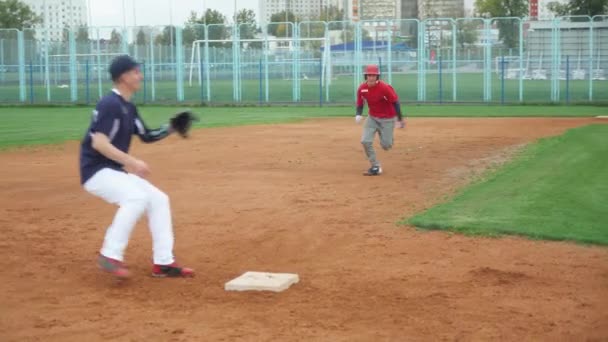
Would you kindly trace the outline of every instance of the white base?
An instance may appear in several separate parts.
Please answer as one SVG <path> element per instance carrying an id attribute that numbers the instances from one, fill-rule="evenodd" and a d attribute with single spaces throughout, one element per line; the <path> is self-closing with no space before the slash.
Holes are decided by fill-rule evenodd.
<path id="1" fill-rule="evenodd" d="M 596 118 L 604 119 L 608 119 L 608 116 L 596 116 Z"/>
<path id="2" fill-rule="evenodd" d="M 226 283 L 225 288 L 226 291 L 247 291 L 251 290 L 260 291 L 267 291 L 280 292 L 285 290 L 291 286 L 291 285 L 299 282 L 299 277 L 297 274 L 279 273 L 251 272 L 250 271 Z"/>

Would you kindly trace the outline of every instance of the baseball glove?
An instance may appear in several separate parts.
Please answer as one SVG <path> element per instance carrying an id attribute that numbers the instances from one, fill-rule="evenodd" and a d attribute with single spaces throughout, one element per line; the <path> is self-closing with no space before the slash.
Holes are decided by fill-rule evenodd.
<path id="1" fill-rule="evenodd" d="M 188 111 L 183 111 L 175 114 L 170 120 L 170 125 L 173 130 L 177 133 L 184 138 L 188 138 L 187 137 L 193 121 L 199 121 L 198 117 L 195 116 L 192 112 Z"/>

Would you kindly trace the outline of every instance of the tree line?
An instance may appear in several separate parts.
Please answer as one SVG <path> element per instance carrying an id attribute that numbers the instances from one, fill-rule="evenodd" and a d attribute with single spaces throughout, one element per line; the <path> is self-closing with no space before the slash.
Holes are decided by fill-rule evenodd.
<path id="1" fill-rule="evenodd" d="M 199 16 L 194 10 L 183 26 L 183 44 L 190 44 L 194 41 L 208 39 L 217 42 L 211 42 L 210 46 L 222 46 L 221 40 L 229 39 L 232 27 L 228 26 L 228 18 L 215 9 L 208 9 Z M 280 37 L 293 37 L 293 25 L 284 22 L 297 23 L 303 20 L 288 10 L 271 15 L 271 23 L 262 29 L 257 23 L 254 11 L 250 9 L 242 9 L 236 13 L 236 20 L 239 25 L 239 35 L 241 39 L 253 39 L 264 31 L 270 35 Z M 34 27 L 43 23 L 43 18 L 35 14 L 28 5 L 18 0 L 0 0 L 0 29 L 16 28 L 21 30 Z M 475 0 L 476 15 L 482 17 L 526 17 L 528 13 L 528 0 Z M 608 13 L 608 0 L 570 0 L 566 3 L 550 2 L 547 7 L 556 15 L 563 16 L 595 15 Z M 347 41 L 354 36 L 352 26 L 343 23 L 346 19 L 344 11 L 330 5 L 318 18 L 307 18 L 308 21 L 322 21 L 329 22 L 329 30 L 342 30 Z M 136 32 L 135 43 L 139 45 L 147 45 L 152 36 L 156 44 L 170 45 L 175 43 L 175 27 L 167 26 L 153 36 L 151 29 L 142 27 Z M 500 20 L 495 23 L 499 31 L 499 40 L 507 47 L 515 47 L 518 42 L 518 29 L 514 20 Z M 458 41 L 467 41 L 477 39 L 474 33 L 474 25 L 464 24 L 458 27 Z M 90 40 L 88 28 L 79 26 L 74 39 L 78 42 L 86 42 Z M 318 37 L 323 34 L 325 27 L 320 25 L 308 25 L 306 34 L 310 37 Z M 110 44 L 121 44 L 122 36 L 118 30 L 112 30 L 109 41 Z M 33 39 L 33 30 L 24 30 L 27 39 Z M 64 31 L 64 40 L 68 40 L 67 27 Z M 367 31 L 363 30 L 364 39 L 369 38 Z M 206 33 L 201 24 L 209 25 Z M 259 45 L 261 42 L 253 42 L 251 46 Z M 585 20 L 574 18 L 572 20 Z"/>

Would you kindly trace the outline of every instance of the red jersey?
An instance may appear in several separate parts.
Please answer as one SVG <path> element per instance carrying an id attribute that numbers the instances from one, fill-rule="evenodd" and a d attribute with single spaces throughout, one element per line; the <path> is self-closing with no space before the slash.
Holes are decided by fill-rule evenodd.
<path id="1" fill-rule="evenodd" d="M 362 83 L 357 90 L 357 107 L 361 107 L 364 105 L 364 101 L 367 102 L 369 115 L 378 118 L 394 118 L 397 114 L 393 104 L 399 100 L 397 95 L 392 86 L 380 80 L 373 86 L 369 88 L 367 82 Z"/>

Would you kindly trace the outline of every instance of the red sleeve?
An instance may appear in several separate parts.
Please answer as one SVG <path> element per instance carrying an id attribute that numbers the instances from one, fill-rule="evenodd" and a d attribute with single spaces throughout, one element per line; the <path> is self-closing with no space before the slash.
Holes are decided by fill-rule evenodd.
<path id="1" fill-rule="evenodd" d="M 362 86 L 359 86 L 358 90 L 357 88 L 357 97 L 356 106 L 358 107 L 362 107 L 364 105 L 364 101 L 362 96 L 361 94 L 361 90 Z"/>
<path id="2" fill-rule="evenodd" d="M 394 103 L 398 101 L 399 101 L 398 95 L 396 93 L 394 89 L 391 85 L 387 84 L 386 85 L 386 97 L 389 103 Z"/>

